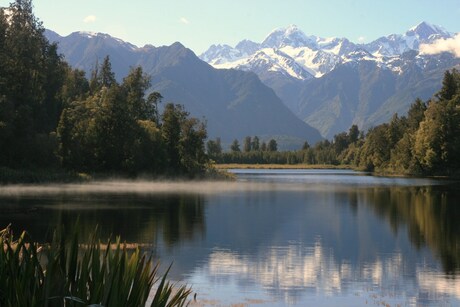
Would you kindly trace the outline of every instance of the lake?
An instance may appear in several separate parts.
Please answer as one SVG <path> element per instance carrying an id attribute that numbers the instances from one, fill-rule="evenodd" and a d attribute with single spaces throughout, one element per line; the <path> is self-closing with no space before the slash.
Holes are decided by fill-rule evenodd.
<path id="1" fill-rule="evenodd" d="M 125 242 L 141 244 L 143 250 L 154 255 L 165 267 L 173 262 L 170 278 L 190 285 L 197 294 L 197 302 L 190 306 L 386 306 L 460 306 L 460 185 L 454 182 L 430 179 L 376 177 L 348 170 L 237 170 L 231 170 L 237 177 L 236 182 L 135 182 L 117 181 L 88 184 L 1 186 L 0 191 L 0 229 L 11 222 L 16 233 L 26 228 L 36 240 L 43 241 L 50 239 L 51 229 L 57 225 L 72 225 L 78 218 L 83 234 L 90 233 L 98 223 L 103 237 L 119 234 Z"/>

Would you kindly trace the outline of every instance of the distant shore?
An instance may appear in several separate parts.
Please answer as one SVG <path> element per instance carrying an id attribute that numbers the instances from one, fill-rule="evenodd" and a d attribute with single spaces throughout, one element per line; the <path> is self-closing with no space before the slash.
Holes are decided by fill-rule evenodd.
<path id="1" fill-rule="evenodd" d="M 216 164 L 213 166 L 217 169 L 353 169 L 353 167 L 348 165 L 333 165 L 323 164 L 319 165 L 303 164 Z"/>

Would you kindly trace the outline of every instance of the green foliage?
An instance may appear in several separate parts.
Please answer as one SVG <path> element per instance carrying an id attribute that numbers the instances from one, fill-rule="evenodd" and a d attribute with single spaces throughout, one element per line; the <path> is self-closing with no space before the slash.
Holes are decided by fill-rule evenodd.
<path id="1" fill-rule="evenodd" d="M 356 163 L 361 168 L 372 170 L 405 174 L 438 175 L 458 175 L 460 168 L 458 157 L 460 153 L 460 73 L 454 69 L 450 71 L 446 71 L 442 88 L 427 105 L 418 99 L 413 103 L 406 118 L 395 115 L 389 124 L 383 124 L 372 129 L 367 134 Z"/>
<path id="2" fill-rule="evenodd" d="M 267 150 L 271 152 L 276 152 L 278 150 L 278 146 L 276 140 L 272 139 L 271 139 L 268 144 L 267 146 Z"/>
<path id="3" fill-rule="evenodd" d="M 206 144 L 207 149 L 207 153 L 210 158 L 212 158 L 221 154 L 222 152 L 221 140 L 220 138 L 216 138 L 216 140 L 208 140 L 208 142 Z"/>
<path id="4" fill-rule="evenodd" d="M 154 92 L 145 99 L 145 90 L 150 87 L 149 79 L 140 68 L 133 69 L 120 85 L 111 79 L 110 63 L 107 58 L 98 70 L 106 76 L 95 75 L 93 82 L 93 93 L 85 95 L 73 95 L 80 98 L 72 102 L 63 110 L 57 131 L 59 143 L 59 153 L 64 167 L 73 170 L 90 172 L 95 171 L 109 173 L 121 172 L 130 175 L 136 175 L 142 173 L 180 175 L 191 176 L 204 173 L 208 160 L 205 153 L 204 142 L 206 131 L 204 124 L 194 118 L 189 118 L 189 114 L 179 105 L 170 104 L 166 105 L 160 121 L 157 112 L 157 104 L 161 98 L 160 93 Z"/>
<path id="5" fill-rule="evenodd" d="M 96 231 L 92 234 L 88 243 L 81 243 L 77 228 L 66 235 L 62 230 L 56 231 L 51 244 L 39 244 L 31 240 L 27 233 L 23 232 L 16 242 L 13 237 L 11 229 L 8 227 L 0 232 L 0 306 L 77 306 L 81 305 L 102 306 L 144 306 L 152 288 L 156 283 L 157 286 L 151 306 L 183 306 L 192 290 L 183 286 L 177 288 L 166 280 L 169 269 L 162 277 L 158 278 L 158 264 L 154 265 L 152 259 L 142 254 L 137 247 L 133 252 L 128 252 L 125 246 L 118 237 L 113 244 L 110 240 L 104 245 L 100 243 Z"/>
<path id="6" fill-rule="evenodd" d="M 425 114 L 425 120 L 421 123 L 419 128 L 415 134 L 414 151 L 414 155 L 419 162 L 424 172 L 431 174 L 448 174 L 460 167 L 458 160 L 460 152 L 460 110 L 458 106 L 460 105 L 460 97 L 457 93 L 454 99 L 450 100 L 441 100 L 438 102 L 431 102 Z"/>
<path id="7" fill-rule="evenodd" d="M 243 151 L 246 152 L 250 152 L 252 149 L 252 140 L 250 136 L 246 136 L 248 137 L 245 137 L 243 145 Z"/>
<path id="8" fill-rule="evenodd" d="M 168 170 L 174 174 L 185 175 L 191 175 L 204 173 L 208 160 L 205 151 L 204 141 L 207 136 L 205 125 L 195 118 L 188 118 L 188 114 L 181 105 L 176 105 L 169 102 L 165 107 L 162 117 L 161 131 L 167 157 L 168 166 Z"/>
<path id="9" fill-rule="evenodd" d="M 237 139 L 235 139 L 232 143 L 230 148 L 232 152 L 241 152 L 239 143 Z"/>
<path id="10" fill-rule="evenodd" d="M 460 83 L 459 74 L 457 70 L 453 68 L 452 72 L 448 71 L 446 71 L 442 82 L 442 87 L 440 91 L 436 94 L 436 97 L 441 101 L 445 101 L 450 100 L 457 94 L 460 89 Z"/>
<path id="11" fill-rule="evenodd" d="M 143 173 L 154 175 L 163 174 L 191 176 L 204 173 L 208 162 L 204 146 L 206 131 L 204 124 L 193 118 L 180 106 L 168 105 L 161 117 L 157 108 L 163 97 L 158 92 L 146 93 L 150 86 L 150 78 L 144 74 L 140 67 L 133 68 L 120 85 L 116 81 L 109 57 L 105 57 L 101 65 L 96 65 L 89 82 L 82 71 L 71 69 L 57 53 L 57 46 L 48 42 L 44 35 L 44 29 L 32 12 L 32 0 L 17 0 L 7 9 L 0 9 L 0 86 L 0 162 L 0 166 L 19 169 L 37 168 L 41 169 L 62 167 L 67 170 L 79 172 L 100 172 L 112 174 L 137 175 Z"/>
<path id="12" fill-rule="evenodd" d="M 65 64 L 57 53 L 57 46 L 48 42 L 43 35 L 44 29 L 41 23 L 34 17 L 31 0 L 14 1 L 8 9 L 0 9 L 0 59 L 1 63 L 0 74 L 0 143 L 0 164 L 7 166 L 23 167 L 33 165 L 45 166 L 49 163 L 54 164 L 57 159 L 48 159 L 42 160 L 34 154 L 47 149 L 42 146 L 41 139 L 55 130 L 62 108 L 60 94 L 66 70 Z"/>
<path id="13" fill-rule="evenodd" d="M 445 73 L 442 88 L 428 104 L 417 98 L 409 110 L 407 116 L 399 117 L 396 113 L 389 123 L 385 123 L 372 128 L 364 135 L 355 124 L 347 131 L 335 135 L 332 142 L 326 140 L 319 142 L 312 147 L 306 142 L 300 151 L 274 152 L 253 149 L 257 142 L 249 136 L 244 139 L 244 152 L 238 152 L 235 139 L 231 152 L 222 154 L 214 159 L 221 163 L 278 164 L 348 164 L 364 170 L 389 173 L 417 175 L 437 175 L 458 176 L 460 172 L 460 107 L 460 73 L 454 69 Z M 264 150 L 271 146 L 263 146 Z"/>

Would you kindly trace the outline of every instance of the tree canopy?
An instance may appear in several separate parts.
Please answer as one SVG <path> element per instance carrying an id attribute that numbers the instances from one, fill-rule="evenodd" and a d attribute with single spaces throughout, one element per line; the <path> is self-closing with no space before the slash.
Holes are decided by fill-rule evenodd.
<path id="1" fill-rule="evenodd" d="M 57 52 L 57 46 L 48 42 L 44 35 L 44 29 L 34 14 L 31 0 L 17 0 L 7 9 L 0 9 L 0 149 L 0 166 L 14 168 L 64 168 L 73 171 L 119 173 L 134 175 L 142 173 L 190 176 L 204 173 L 207 163 L 204 142 L 207 136 L 205 124 L 195 118 L 191 118 L 182 106 L 169 103 L 165 105 L 163 115 L 158 112 L 162 97 L 158 92 L 147 93 L 151 86 L 150 79 L 140 67 L 134 67 L 119 85 L 116 80 L 109 57 L 105 57 L 100 65 L 96 65 L 89 80 L 85 78 L 85 73 L 71 68 Z"/>

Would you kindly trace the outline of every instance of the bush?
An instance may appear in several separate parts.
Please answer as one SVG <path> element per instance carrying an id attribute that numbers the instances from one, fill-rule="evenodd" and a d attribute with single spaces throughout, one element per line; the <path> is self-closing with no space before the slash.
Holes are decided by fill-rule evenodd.
<path id="1" fill-rule="evenodd" d="M 162 277 L 157 277 L 159 264 L 154 265 L 152 259 L 141 253 L 137 247 L 134 252 L 128 252 L 125 245 L 121 244 L 119 236 L 114 243 L 108 240 L 106 250 L 97 237 L 97 230 L 92 234 L 88 244 L 80 244 L 77 227 L 66 236 L 62 230 L 55 231 L 51 244 L 40 244 L 31 241 L 30 236 L 24 231 L 18 239 L 14 242 L 10 226 L 0 232 L 0 306 L 96 306 L 144 306 L 154 284 L 156 288 L 151 306 L 182 306 L 186 303 L 191 290 L 185 286 L 177 287 L 166 280 L 169 269 Z"/>

